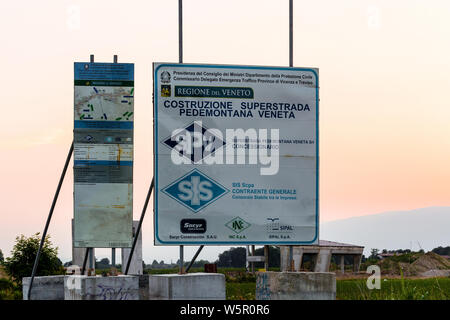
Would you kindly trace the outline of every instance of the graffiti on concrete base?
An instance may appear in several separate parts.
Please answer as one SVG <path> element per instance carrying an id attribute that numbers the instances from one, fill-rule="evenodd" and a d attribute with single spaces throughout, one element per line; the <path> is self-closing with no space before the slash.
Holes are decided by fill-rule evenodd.
<path id="1" fill-rule="evenodd" d="M 256 284 L 256 298 L 259 300 L 270 300 L 270 295 L 271 297 L 268 281 L 268 275 L 264 273 L 263 273 L 259 275 L 258 280 Z"/>
<path id="2" fill-rule="evenodd" d="M 120 287 L 118 288 L 99 284 L 97 287 L 100 291 L 98 294 L 90 295 L 92 297 L 97 300 L 129 300 L 133 297 L 132 296 L 129 289 L 127 289 Z"/>

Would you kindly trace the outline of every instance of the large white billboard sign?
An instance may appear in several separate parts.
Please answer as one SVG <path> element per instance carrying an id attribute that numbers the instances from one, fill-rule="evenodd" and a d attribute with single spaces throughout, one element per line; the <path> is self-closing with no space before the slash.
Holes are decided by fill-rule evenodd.
<path id="1" fill-rule="evenodd" d="M 155 167 L 154 225 L 155 245 L 203 244 L 218 245 L 241 244 L 314 244 L 318 242 L 318 224 L 319 218 L 318 195 L 319 152 L 318 137 L 318 69 L 302 68 L 185 64 L 154 63 L 154 147 Z"/>
<path id="2" fill-rule="evenodd" d="M 132 237 L 133 171 L 134 68 L 134 64 L 124 63 L 81 63 L 74 63 L 75 82 L 74 93 L 74 237 L 73 241 L 74 247 L 131 247 Z"/>

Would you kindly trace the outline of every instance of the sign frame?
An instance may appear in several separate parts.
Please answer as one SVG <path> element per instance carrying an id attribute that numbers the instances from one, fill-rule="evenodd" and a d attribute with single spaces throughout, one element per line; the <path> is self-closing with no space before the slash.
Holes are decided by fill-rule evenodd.
<path id="1" fill-rule="evenodd" d="M 309 245 L 318 244 L 319 238 L 319 143 L 319 83 L 318 68 L 296 67 L 274 66 L 241 65 L 219 64 L 181 63 L 158 62 L 154 62 L 152 66 L 153 68 L 153 156 L 154 164 L 153 168 L 155 183 L 153 199 L 154 204 L 153 209 L 154 245 L 159 246 L 169 245 L 169 246 L 192 245 Z M 315 194 L 315 235 L 313 239 L 309 241 L 214 241 L 167 241 L 161 240 L 158 234 L 158 194 L 165 186 L 159 185 L 158 180 L 158 150 L 161 137 L 158 136 L 158 85 L 158 70 L 163 67 L 174 67 L 207 68 L 240 69 L 253 70 L 300 71 L 312 72 L 315 76 L 315 108 L 316 106 L 315 115 L 315 172 L 316 181 Z"/>

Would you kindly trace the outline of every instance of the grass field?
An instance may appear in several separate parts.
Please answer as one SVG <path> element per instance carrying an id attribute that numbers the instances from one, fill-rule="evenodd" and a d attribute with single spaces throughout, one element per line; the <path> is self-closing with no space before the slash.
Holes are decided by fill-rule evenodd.
<path id="1" fill-rule="evenodd" d="M 441 278 L 413 279 L 408 278 L 404 279 L 385 279 L 381 280 L 381 289 L 368 290 L 365 279 L 341 280 L 337 280 L 337 299 L 348 300 L 450 300 L 450 278 Z"/>
<path id="2" fill-rule="evenodd" d="M 338 300 L 450 300 L 450 278 L 431 278 L 425 279 L 403 278 L 382 279 L 380 289 L 368 290 L 366 283 L 366 278 L 358 279 L 338 279 L 336 282 L 336 295 Z M 255 299 L 256 278 L 244 272 L 243 268 L 219 268 L 217 272 L 226 274 L 226 295 L 228 300 L 251 300 Z M 162 273 L 177 273 L 179 269 L 175 269 L 148 270 L 148 272 L 153 274 Z M 190 272 L 203 272 L 202 268 L 193 268 Z"/>
<path id="3" fill-rule="evenodd" d="M 22 292 L 20 286 L 9 280 L 2 266 L 0 266 L 0 300 L 18 300 L 22 299 Z"/>
<path id="4" fill-rule="evenodd" d="M 450 278 L 430 278 L 428 279 L 383 279 L 379 290 L 375 289 L 371 290 L 367 288 L 365 279 L 353 279 L 337 280 L 336 284 L 337 288 L 336 292 L 337 300 L 450 300 Z M 256 282 L 227 282 L 226 286 L 227 292 L 227 299 L 232 300 L 250 300 L 255 298 L 255 292 Z"/>

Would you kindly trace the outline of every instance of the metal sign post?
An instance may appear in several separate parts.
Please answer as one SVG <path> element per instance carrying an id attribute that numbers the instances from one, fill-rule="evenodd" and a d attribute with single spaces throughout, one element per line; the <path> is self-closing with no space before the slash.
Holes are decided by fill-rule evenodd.
<path id="1" fill-rule="evenodd" d="M 182 16 L 183 18 L 182 9 L 182 0 L 178 0 L 178 15 L 179 23 L 178 21 L 179 31 L 179 63 L 183 63 L 183 31 L 182 29 L 183 25 Z M 179 248 L 179 273 L 182 274 L 184 273 L 183 265 L 184 255 L 184 248 L 182 244 Z"/>
<path id="2" fill-rule="evenodd" d="M 289 66 L 293 68 L 293 0 L 289 0 Z M 291 244 L 289 247 L 289 267 L 290 271 L 294 271 L 294 268 L 293 263 L 294 265 L 293 256 L 293 247 Z"/>
<path id="3" fill-rule="evenodd" d="M 127 275 L 129 270 L 130 265 L 134 251 L 139 235 L 140 234 L 142 225 L 145 215 L 149 201 L 151 195 L 154 187 L 154 178 L 152 178 L 151 182 L 145 201 L 141 215 L 135 234 L 130 252 L 126 266 L 124 274 Z M 122 262 L 122 271 L 123 269 L 123 263 L 125 262 Z"/>
<path id="4" fill-rule="evenodd" d="M 204 246 L 205 245 L 201 245 L 195 254 L 190 263 L 186 269 L 185 272 L 188 273 L 188 272 L 194 263 L 196 259 L 202 250 Z"/>
<path id="5" fill-rule="evenodd" d="M 255 256 L 255 245 L 251 245 L 251 252 L 252 256 Z M 251 272 L 253 273 L 255 272 L 254 263 L 253 261 L 251 264 Z"/>
<path id="6" fill-rule="evenodd" d="M 179 63 L 183 63 L 183 14 L 182 5 L 183 1 L 179 0 L 178 16 L 179 20 Z M 204 246 L 202 244 L 202 247 L 201 245 L 192 259 L 189 265 L 185 271 L 183 270 L 184 250 L 184 246 L 180 246 L 180 267 L 179 271 L 181 274 L 189 271 L 191 267 L 202 250 Z"/>
<path id="7" fill-rule="evenodd" d="M 111 250 L 111 261 L 112 273 L 115 274 L 116 274 L 115 265 L 116 267 L 116 248 L 113 247 Z M 119 56 L 115 55 L 113 57 L 113 63 L 117 63 L 118 61 L 118 57 Z"/>
<path id="8" fill-rule="evenodd" d="M 181 245 L 179 247 L 179 273 L 182 274 L 184 273 L 184 247 L 185 246 Z"/>
<path id="9" fill-rule="evenodd" d="M 94 261 L 95 261 L 93 248 L 87 248 L 86 251 L 86 257 L 89 258 L 89 266 L 87 274 L 88 276 L 91 275 L 91 274 L 95 267 Z M 90 63 L 94 63 L 94 56 L 92 53 L 90 56 Z M 85 272 L 81 273 L 84 274 L 84 273 Z"/>
<path id="10" fill-rule="evenodd" d="M 269 271 L 269 247 L 270 246 L 266 245 L 264 247 L 264 255 L 265 259 L 264 264 L 265 271 Z"/>
<path id="11" fill-rule="evenodd" d="M 28 300 L 31 300 L 31 294 L 34 278 L 36 274 L 39 263 L 42 248 L 44 244 L 47 233 L 51 220 L 56 203 L 59 196 L 60 190 L 62 186 L 69 163 L 73 152 L 74 147 L 74 143 L 72 141 L 68 155 L 67 155 L 63 170 L 61 174 L 57 188 L 55 193 L 47 220 L 44 229 L 41 240 L 35 260 L 32 271 L 30 283 L 28 293 Z"/>
<path id="12" fill-rule="evenodd" d="M 178 17 L 179 37 L 179 63 L 183 63 L 183 24 L 182 5 L 182 0 L 179 0 L 178 3 Z"/>

